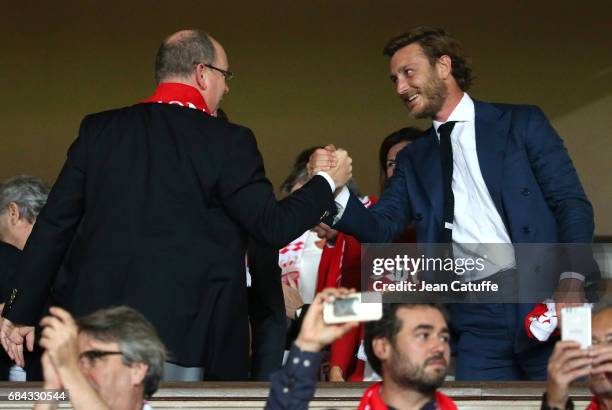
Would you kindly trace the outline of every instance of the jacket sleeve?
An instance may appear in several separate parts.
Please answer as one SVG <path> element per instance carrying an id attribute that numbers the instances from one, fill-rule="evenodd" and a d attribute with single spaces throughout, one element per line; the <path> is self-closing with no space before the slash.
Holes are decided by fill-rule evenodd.
<path id="1" fill-rule="evenodd" d="M 599 269 L 593 257 L 591 246 L 594 233 L 594 219 L 593 208 L 587 197 L 580 181 L 576 170 L 561 138 L 552 127 L 542 110 L 537 107 L 531 107 L 523 140 L 532 170 L 546 201 L 556 220 L 559 241 L 564 259 L 562 270 L 566 272 L 574 272 L 584 276 L 586 280 L 586 287 L 592 300 L 596 300 L 592 294 L 593 289 L 597 287 L 601 277 Z"/>
<path id="2" fill-rule="evenodd" d="M 394 175 L 389 181 L 389 185 L 385 190 L 377 203 L 368 209 L 361 202 L 352 192 L 342 216 L 334 225 L 335 229 L 355 237 L 360 243 L 390 243 L 398 236 L 413 219 L 406 182 L 406 172 L 411 168 L 411 162 L 407 154 L 406 150 L 402 150 L 398 156 Z"/>
<path id="3" fill-rule="evenodd" d="M 23 252 L 17 270 L 14 290 L 4 310 L 4 316 L 15 323 L 31 325 L 40 318 L 51 287 L 81 219 L 84 211 L 85 184 L 87 156 L 86 139 L 88 125 L 87 116 L 81 123 L 79 135 L 68 150 L 66 161 L 50 193 L 46 204 L 40 212 Z"/>
<path id="4" fill-rule="evenodd" d="M 249 270 L 251 274 L 251 286 L 249 290 L 249 315 L 251 324 L 252 340 L 251 379 L 261 381 L 269 381 L 271 373 L 281 368 L 285 346 L 286 330 L 287 326 L 285 308 L 281 280 L 281 272 L 278 262 L 279 255 L 278 250 L 251 239 L 248 250 Z"/>
<path id="5" fill-rule="evenodd" d="M 272 375 L 271 380 L 271 387 L 265 409 L 270 410 L 290 409 L 293 410 L 308 409 L 310 401 L 314 395 L 316 386 L 317 376 L 321 360 L 321 353 L 307 352 L 301 351 L 297 346 L 293 345 L 286 363 L 284 367 Z"/>
<path id="6" fill-rule="evenodd" d="M 531 166 L 533 172 L 547 203 L 554 215 L 558 225 L 559 243 L 588 243 L 592 242 L 594 230 L 594 218 L 592 206 L 587 198 L 575 168 L 564 145 L 562 140 L 553 128 L 540 108 L 536 107 L 531 107 L 523 140 Z"/>
<path id="7" fill-rule="evenodd" d="M 329 183 L 321 176 L 315 176 L 299 190 L 280 201 L 276 201 L 271 183 L 266 178 L 262 159 L 254 137 L 250 130 L 242 128 L 232 136 L 232 147 L 227 157 L 218 181 L 221 201 L 231 215 L 239 221 L 251 235 L 275 248 L 280 248 L 317 224 L 335 210 L 332 192 Z"/>

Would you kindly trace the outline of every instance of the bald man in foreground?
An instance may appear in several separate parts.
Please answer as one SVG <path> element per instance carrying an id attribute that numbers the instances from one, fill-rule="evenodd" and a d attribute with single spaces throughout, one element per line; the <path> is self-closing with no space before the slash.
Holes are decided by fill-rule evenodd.
<path id="1" fill-rule="evenodd" d="M 17 364 L 23 365 L 23 347 L 31 349 L 34 341 L 34 325 L 43 315 L 43 304 L 52 288 L 58 270 L 63 261 L 67 274 L 66 285 L 58 293 L 59 303 L 77 317 L 114 305 L 127 305 L 136 309 L 152 322 L 169 351 L 169 361 L 184 368 L 203 368 L 204 380 L 239 380 L 247 378 L 248 356 L 247 296 L 245 281 L 245 251 L 248 234 L 278 249 L 316 224 L 334 210 L 333 192 L 351 177 L 351 159 L 342 150 L 330 171 L 320 173 L 301 189 L 280 202 L 276 201 L 253 134 L 249 129 L 217 119 L 216 112 L 221 99 L 229 90 L 227 82 L 232 75 L 224 49 L 215 39 L 200 31 L 184 30 L 172 35 L 163 42 L 157 54 L 155 65 L 157 88 L 151 97 L 132 106 L 86 116 L 82 122 L 78 136 L 69 149 L 67 159 L 25 247 L 21 264 L 17 270 L 17 284 L 3 311 L 4 321 L 0 330 L 0 341 Z"/>

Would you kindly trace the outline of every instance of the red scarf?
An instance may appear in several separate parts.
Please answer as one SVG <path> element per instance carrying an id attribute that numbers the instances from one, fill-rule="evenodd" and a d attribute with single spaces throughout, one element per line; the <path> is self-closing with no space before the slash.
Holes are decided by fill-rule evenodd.
<path id="1" fill-rule="evenodd" d="M 387 410 L 388 408 L 386 404 L 383 400 L 380 394 L 382 383 L 377 383 L 370 386 L 364 393 L 358 407 L 358 410 Z M 442 410 L 458 410 L 455 404 L 451 399 L 440 392 L 435 392 L 436 409 Z"/>
<path id="2" fill-rule="evenodd" d="M 142 101 L 142 103 L 161 103 L 172 104 L 190 108 L 200 110 L 210 115 L 212 115 L 203 97 L 197 89 L 186 84 L 180 83 L 160 83 L 152 96 Z"/>
<path id="3" fill-rule="evenodd" d="M 592 399 L 592 400 L 585 410 L 598 410 L 600 409 L 600 405 L 598 401 L 596 396 L 595 395 Z"/>

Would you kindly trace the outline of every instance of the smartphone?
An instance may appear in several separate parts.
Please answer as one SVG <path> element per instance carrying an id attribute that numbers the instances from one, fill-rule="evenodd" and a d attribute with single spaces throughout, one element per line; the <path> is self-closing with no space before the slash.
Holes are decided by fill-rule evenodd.
<path id="1" fill-rule="evenodd" d="M 571 340 L 580 343 L 582 349 L 585 349 L 591 345 L 592 338 L 591 333 L 591 310 L 590 306 L 581 306 L 577 307 L 568 307 L 562 308 L 561 313 L 562 321 L 561 332 L 562 340 Z"/>
<path id="2" fill-rule="evenodd" d="M 332 302 L 324 304 L 323 317 L 325 323 L 330 324 L 335 324 L 349 322 L 355 322 L 374 321 L 382 318 L 382 307 L 381 298 L 376 297 L 381 295 L 373 291 L 371 295 L 368 296 L 368 300 L 374 300 L 374 302 L 366 302 L 362 303 L 362 293 L 356 293 L 334 299 Z"/>

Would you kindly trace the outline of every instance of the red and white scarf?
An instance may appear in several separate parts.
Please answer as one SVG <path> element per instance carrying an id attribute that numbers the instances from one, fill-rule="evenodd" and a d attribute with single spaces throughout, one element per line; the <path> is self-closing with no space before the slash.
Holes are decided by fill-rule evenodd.
<path id="1" fill-rule="evenodd" d="M 186 84 L 180 83 L 160 83 L 156 89 L 153 95 L 140 102 L 145 103 L 161 103 L 177 105 L 202 111 L 207 114 L 212 115 L 203 97 L 197 89 Z"/>
<path id="2" fill-rule="evenodd" d="M 370 386 L 364 393 L 358 407 L 358 410 L 387 410 L 388 407 L 382 398 L 380 393 L 382 385 L 382 383 L 377 383 Z M 436 409 L 443 410 L 457 410 L 455 403 L 447 396 L 442 393 L 437 391 L 435 394 Z"/>

